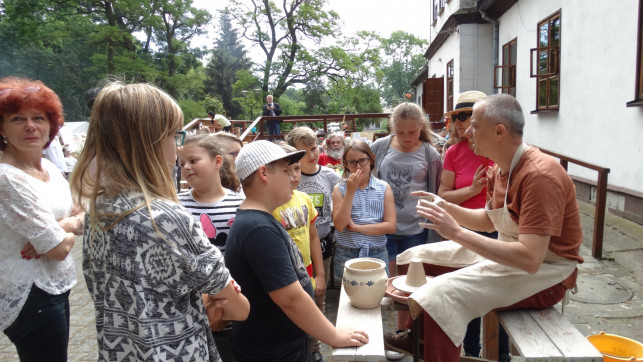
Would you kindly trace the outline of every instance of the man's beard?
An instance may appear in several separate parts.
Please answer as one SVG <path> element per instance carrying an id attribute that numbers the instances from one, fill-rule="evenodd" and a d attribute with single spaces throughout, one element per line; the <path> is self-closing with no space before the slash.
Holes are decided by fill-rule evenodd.
<path id="1" fill-rule="evenodd" d="M 342 159 L 341 158 L 344 152 L 344 148 L 334 148 L 332 149 L 328 149 L 327 151 L 327 155 L 332 158 L 336 160 Z"/>

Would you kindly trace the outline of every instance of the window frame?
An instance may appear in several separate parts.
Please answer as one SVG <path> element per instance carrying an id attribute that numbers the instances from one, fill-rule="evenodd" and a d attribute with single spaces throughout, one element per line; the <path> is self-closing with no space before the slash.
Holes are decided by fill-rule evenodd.
<path id="1" fill-rule="evenodd" d="M 559 10 L 538 22 L 536 34 L 537 39 L 537 48 L 530 49 L 530 76 L 536 79 L 536 109 L 530 113 L 535 113 L 557 111 L 560 109 L 560 68 L 561 60 L 560 51 L 562 40 L 562 11 Z M 558 45 L 552 45 L 552 26 L 557 19 L 558 25 Z M 546 74 L 539 71 L 542 64 L 539 57 L 542 54 L 547 54 L 546 61 Z M 541 28 L 546 25 L 547 27 L 547 35 L 546 44 L 541 44 Z M 541 105 L 541 89 L 545 87 L 545 100 L 544 105 Z M 553 100 L 552 89 L 555 83 L 557 86 L 556 100 Z"/>
<path id="2" fill-rule="evenodd" d="M 635 89 L 634 100 L 625 104 L 629 107 L 639 106 L 643 106 L 643 35 L 640 33 L 643 32 L 643 0 L 639 0 L 638 19 L 637 47 L 637 53 L 636 62 L 637 66 L 636 73 L 636 80 Z"/>
<path id="3" fill-rule="evenodd" d="M 447 111 L 452 111 L 454 108 L 454 59 L 451 59 L 446 65 L 445 77 L 446 83 Z"/>
<path id="4" fill-rule="evenodd" d="M 502 65 L 494 67 L 494 89 L 500 89 L 500 92 L 516 96 L 516 65 L 513 58 L 515 57 L 517 62 L 517 37 L 502 45 Z M 512 44 L 515 51 L 512 54 Z M 508 48 L 508 52 L 504 51 Z"/>

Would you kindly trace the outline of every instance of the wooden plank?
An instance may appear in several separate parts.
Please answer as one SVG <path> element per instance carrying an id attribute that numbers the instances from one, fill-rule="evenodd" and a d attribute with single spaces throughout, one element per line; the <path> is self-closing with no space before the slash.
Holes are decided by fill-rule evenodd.
<path id="1" fill-rule="evenodd" d="M 565 361 L 565 359 L 556 346 L 545 333 L 536 322 L 531 315 L 523 310 L 511 310 L 497 313 L 499 320 L 512 340 L 520 355 L 524 357 L 525 361 L 552 362 Z"/>
<path id="2" fill-rule="evenodd" d="M 601 353 L 555 308 L 549 308 L 541 310 L 526 310 L 556 346 L 559 351 L 570 361 L 587 362 L 594 362 L 603 360 Z"/>
<path id="3" fill-rule="evenodd" d="M 336 325 L 337 328 L 347 327 L 360 329 L 366 331 L 369 337 L 369 343 L 361 347 L 333 348 L 332 355 L 332 361 L 386 361 L 384 349 L 383 330 L 381 310 L 381 306 L 370 309 L 362 309 L 356 308 L 351 305 L 342 285 L 340 294 Z"/>

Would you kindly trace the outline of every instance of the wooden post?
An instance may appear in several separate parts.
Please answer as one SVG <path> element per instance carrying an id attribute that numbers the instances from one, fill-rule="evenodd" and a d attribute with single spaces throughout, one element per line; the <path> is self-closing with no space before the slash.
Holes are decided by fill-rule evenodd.
<path id="1" fill-rule="evenodd" d="M 495 312 L 491 311 L 482 317 L 483 333 L 482 358 L 489 360 L 498 361 L 499 357 L 499 322 Z"/>
<path id="2" fill-rule="evenodd" d="M 599 171 L 596 193 L 595 219 L 594 226 L 594 230 L 592 250 L 592 256 L 598 260 L 602 260 L 603 233 L 604 231 L 604 224 L 606 208 L 606 199 L 608 180 L 608 173 L 604 170 Z"/>

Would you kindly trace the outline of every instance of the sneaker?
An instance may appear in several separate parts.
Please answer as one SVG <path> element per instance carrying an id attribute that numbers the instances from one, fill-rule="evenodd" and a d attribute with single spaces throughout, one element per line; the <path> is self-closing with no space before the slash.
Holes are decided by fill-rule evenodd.
<path id="1" fill-rule="evenodd" d="M 509 354 L 501 354 L 499 357 L 499 362 L 510 362 L 511 360 L 511 355 Z"/>
<path id="2" fill-rule="evenodd" d="M 399 360 L 403 358 L 404 358 L 405 354 L 390 350 L 386 350 L 385 353 L 386 358 L 389 360 Z"/>
<path id="3" fill-rule="evenodd" d="M 386 333 L 384 336 L 384 340 L 386 349 L 389 350 L 394 351 L 413 356 L 413 334 L 411 330 L 398 330 L 394 333 Z M 423 346 L 424 345 L 420 344 L 420 356 L 423 356 Z"/>

